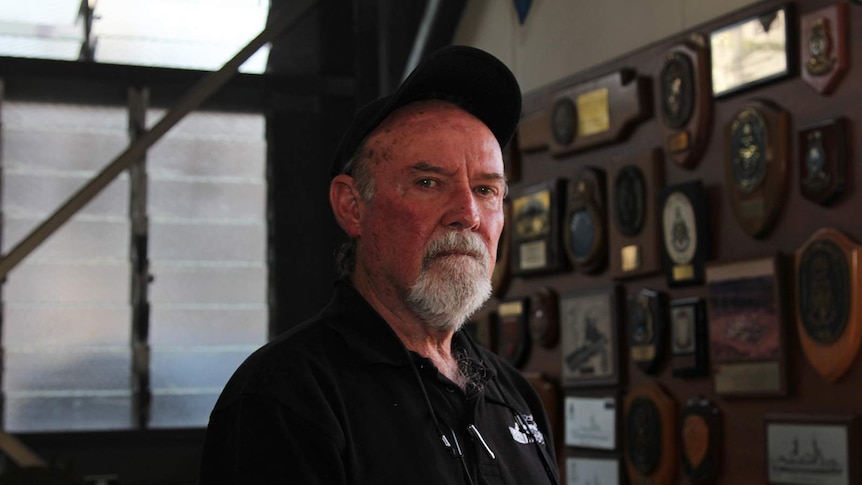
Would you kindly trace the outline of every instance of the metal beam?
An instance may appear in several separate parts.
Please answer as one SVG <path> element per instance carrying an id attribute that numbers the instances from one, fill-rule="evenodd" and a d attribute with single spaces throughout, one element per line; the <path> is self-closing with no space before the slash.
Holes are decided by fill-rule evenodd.
<path id="1" fill-rule="evenodd" d="M 141 159 L 149 148 L 186 115 L 198 107 L 222 87 L 237 71 L 239 67 L 261 47 L 272 40 L 316 5 L 317 0 L 294 0 L 286 4 L 276 19 L 242 49 L 219 70 L 208 74 L 190 89 L 162 118 L 155 126 L 129 145 L 129 147 L 79 190 L 49 217 L 29 234 L 0 260 L 0 279 L 5 278 L 8 273 L 83 207 L 94 198 L 112 181 L 136 161 Z"/>

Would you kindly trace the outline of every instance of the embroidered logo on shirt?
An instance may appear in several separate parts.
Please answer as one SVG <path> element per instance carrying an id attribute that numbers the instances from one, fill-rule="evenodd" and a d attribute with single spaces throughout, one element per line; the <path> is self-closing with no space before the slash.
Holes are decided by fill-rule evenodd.
<path id="1" fill-rule="evenodd" d="M 534 442 L 544 444 L 545 440 L 543 435 L 538 428 L 532 415 L 515 415 L 514 422 L 514 426 L 509 427 L 509 430 L 514 440 L 521 444 L 526 444 Z"/>

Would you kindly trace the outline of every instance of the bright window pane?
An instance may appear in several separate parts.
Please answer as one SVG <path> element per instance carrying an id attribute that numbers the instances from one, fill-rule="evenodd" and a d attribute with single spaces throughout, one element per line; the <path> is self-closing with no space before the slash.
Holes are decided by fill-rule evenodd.
<path id="1" fill-rule="evenodd" d="M 12 432 L 117 429 L 132 427 L 130 344 L 128 178 L 121 176 L 9 273 L 3 292 L 5 429 Z M 127 146 L 125 108 L 99 108 L 57 104 L 6 102 L 3 106 L 3 176 L 2 205 L 4 214 L 3 249 L 9 251 Z"/>
<path id="2" fill-rule="evenodd" d="M 218 395 L 232 373 L 242 360 L 265 341 L 268 315 L 266 300 L 266 207 L 264 118 L 259 115 L 202 112 L 189 115 L 152 148 L 148 156 L 148 201 L 151 271 L 155 279 L 150 286 L 151 314 L 150 337 L 151 347 L 152 427 L 177 427 L 204 426 Z M 151 124 L 157 122 L 163 112 L 153 110 L 148 117 Z"/>

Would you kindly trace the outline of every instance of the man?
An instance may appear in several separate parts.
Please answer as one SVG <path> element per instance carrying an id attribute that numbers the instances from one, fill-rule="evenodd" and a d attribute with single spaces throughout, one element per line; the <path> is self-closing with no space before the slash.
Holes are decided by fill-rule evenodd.
<path id="1" fill-rule="evenodd" d="M 503 202 L 507 189 L 500 149 L 510 140 L 520 116 L 520 89 L 510 70 L 484 51 L 466 47 L 449 47 L 429 56 L 393 94 L 361 109 L 339 146 L 331 167 L 330 201 L 337 221 L 350 238 L 339 259 L 344 274 L 329 305 L 318 315 L 282 335 L 253 354 L 234 374 L 212 412 L 203 454 L 201 484 L 507 484 L 516 485 L 558 483 L 551 436 L 539 398 L 517 371 L 471 341 L 460 326 L 491 296 L 490 280 L 503 221 Z"/>

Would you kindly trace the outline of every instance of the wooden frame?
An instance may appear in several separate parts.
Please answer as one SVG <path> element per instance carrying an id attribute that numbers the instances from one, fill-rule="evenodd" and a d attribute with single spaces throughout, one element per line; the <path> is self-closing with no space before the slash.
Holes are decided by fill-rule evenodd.
<path id="1" fill-rule="evenodd" d="M 784 294 L 782 290 L 781 255 L 772 257 L 707 267 L 708 302 L 710 346 L 710 357 L 715 393 L 730 397 L 783 396 L 788 392 L 785 365 L 785 321 Z"/>
<path id="2" fill-rule="evenodd" d="M 617 385 L 621 380 L 622 369 L 619 340 L 621 292 L 619 287 L 615 286 L 607 289 L 569 293 L 560 297 L 560 321 L 562 333 L 561 350 L 562 371 L 561 378 L 567 387 L 585 387 L 599 385 Z"/>

